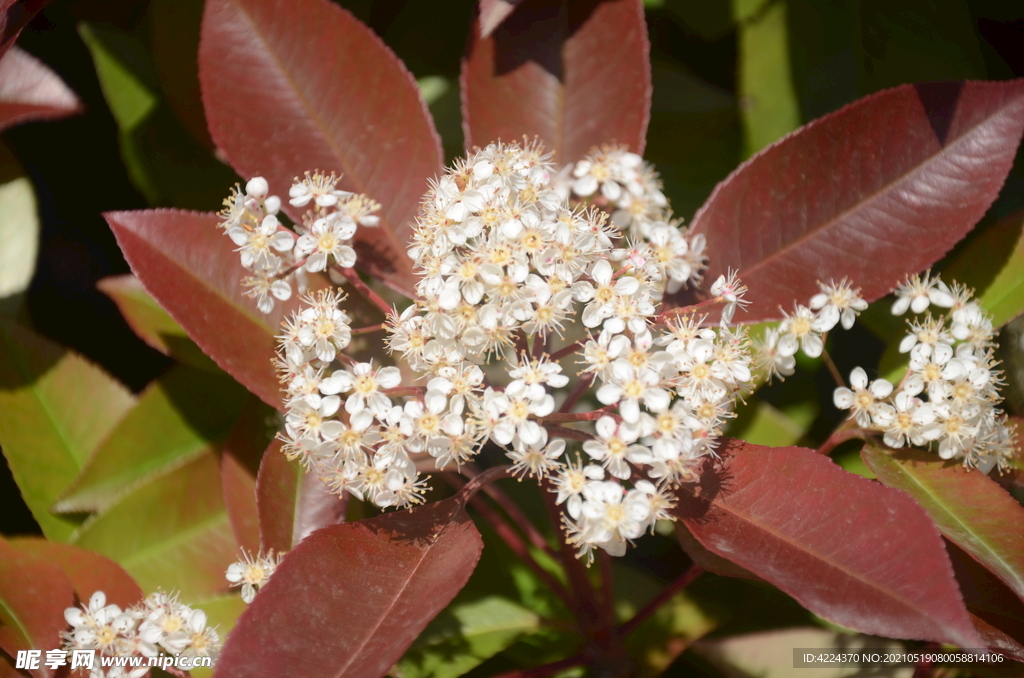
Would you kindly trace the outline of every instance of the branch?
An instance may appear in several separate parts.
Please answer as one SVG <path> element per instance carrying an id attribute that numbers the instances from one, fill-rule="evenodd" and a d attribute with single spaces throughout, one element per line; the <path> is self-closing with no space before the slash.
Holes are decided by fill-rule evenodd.
<path id="1" fill-rule="evenodd" d="M 375 305 L 387 316 L 396 313 L 391 305 L 365 284 L 361 279 L 355 269 L 337 266 L 334 266 L 334 270 L 340 272 L 364 297 Z"/>
<path id="2" fill-rule="evenodd" d="M 620 634 L 624 636 L 632 632 L 679 592 L 683 590 L 699 576 L 705 570 L 694 563 L 690 568 L 676 579 L 630 619 L 619 627 Z"/>

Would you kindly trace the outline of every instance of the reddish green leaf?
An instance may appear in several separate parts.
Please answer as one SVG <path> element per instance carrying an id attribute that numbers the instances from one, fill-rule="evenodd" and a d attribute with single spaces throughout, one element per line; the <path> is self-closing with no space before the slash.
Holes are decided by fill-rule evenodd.
<path id="1" fill-rule="evenodd" d="M 413 282 L 411 261 L 406 252 L 412 224 L 429 179 L 441 170 L 442 146 L 412 75 L 375 34 L 346 11 L 325 0 L 207 0 L 199 51 L 200 81 L 211 135 L 234 168 L 245 178 L 260 174 L 268 179 L 272 190 L 285 197 L 294 177 L 315 169 L 345 173 L 340 187 L 368 194 L 383 206 L 379 228 L 360 228 L 355 239 L 364 246 L 359 266 L 406 287 Z"/>
<path id="2" fill-rule="evenodd" d="M 53 509 L 60 512 L 87 512 L 104 510 L 135 489 L 172 472 L 196 458 L 216 450 L 236 423 L 248 394 L 227 376 L 212 374 L 184 367 L 176 367 L 149 385 L 140 397 L 138 403 L 120 422 L 91 456 L 75 482 L 64 491 Z"/>
<path id="3" fill-rule="evenodd" d="M 265 315 L 258 311 L 253 300 L 245 296 L 240 282 L 248 276 L 231 244 L 217 227 L 216 215 L 163 209 L 146 211 L 109 213 L 105 215 L 129 264 L 147 291 L 219 366 L 271 406 L 281 408 L 280 386 L 271 363 L 275 356 L 276 336 L 282 316 L 299 305 L 296 295 L 285 304 L 277 304 L 271 314 Z"/>
<path id="4" fill-rule="evenodd" d="M 967 471 L 958 463 L 941 460 L 935 454 L 913 449 L 889 451 L 868 444 L 861 452 L 863 459 L 882 483 L 907 492 L 926 510 L 944 535 L 986 566 L 1020 596 L 1024 597 L 1024 508 L 992 479 L 978 471 Z"/>
<path id="5" fill-rule="evenodd" d="M 650 110 L 651 78 L 647 32 L 641 0 L 588 1 L 583 2 L 527 0 L 489 36 L 481 39 L 479 22 L 471 34 L 467 55 L 463 61 L 461 79 L 464 128 L 467 148 L 496 141 L 519 141 L 523 135 L 540 137 L 559 163 L 573 162 L 583 157 L 593 146 L 615 141 L 638 153 L 643 151 Z"/>
<path id="6" fill-rule="evenodd" d="M 127 323 L 136 334 L 151 347 L 160 352 L 176 359 L 181 363 L 209 371 L 221 372 L 214 362 L 200 350 L 181 327 L 146 291 L 139 279 L 130 274 L 104 278 L 97 282 L 97 287 L 114 301 Z"/>
<path id="7" fill-rule="evenodd" d="M 280 553 L 286 553 L 315 530 L 344 521 L 347 502 L 328 492 L 315 473 L 306 473 L 297 462 L 287 460 L 281 452 L 281 441 L 274 441 L 264 454 L 256 484 L 256 499 L 259 515 L 261 542 L 265 550 L 272 549 Z"/>
<path id="8" fill-rule="evenodd" d="M 144 597 L 138 585 L 125 570 L 112 561 L 96 553 L 70 545 L 52 542 L 33 537 L 22 537 L 9 540 L 10 545 L 17 550 L 45 561 L 59 566 L 70 581 L 80 602 L 88 601 L 92 594 L 97 591 L 104 591 L 108 604 L 116 604 L 123 609 L 137 603 Z"/>
<path id="9" fill-rule="evenodd" d="M 214 675 L 236 678 L 291 674 L 298 665 L 308 677 L 378 678 L 386 673 L 427 624 L 465 584 L 477 563 L 482 547 L 480 536 L 463 507 L 463 497 L 455 497 L 408 511 L 390 513 L 371 519 L 322 528 L 303 540 L 288 555 L 243 615 L 226 643 Z"/>
<path id="10" fill-rule="evenodd" d="M 795 301 L 805 303 L 818 290 L 817 281 L 849 277 L 869 301 L 888 293 L 905 275 L 923 270 L 940 258 L 975 225 L 996 197 L 1011 166 L 1024 128 L 1024 80 L 999 82 L 973 82 L 906 85 L 871 95 L 805 126 L 755 156 L 719 185 L 692 221 L 694 230 L 707 236 L 707 250 L 711 259 L 706 281 L 713 282 L 718 275 L 734 268 L 748 287 L 751 305 L 740 320 L 750 322 L 780 317 L 779 307 L 789 311 Z"/>
<path id="11" fill-rule="evenodd" d="M 982 642 L 969 619 L 938 531 L 927 515 L 908 495 L 844 471 L 827 458 L 803 447 L 765 448 L 730 439 L 723 447 L 720 465 L 707 464 L 699 483 L 682 485 L 677 511 L 694 537 L 712 552 L 731 561 L 781 589 L 816 614 L 852 629 L 884 636 L 932 640 L 976 648 Z"/>
<path id="12" fill-rule="evenodd" d="M 15 46 L 8 50 L 0 60 L 0 130 L 28 121 L 62 118 L 82 112 L 82 106 L 74 92 L 53 71 L 26 52 Z"/>
<path id="13" fill-rule="evenodd" d="M 58 565 L 44 561 L 16 549 L 0 537 L 0 648 L 13 658 L 19 650 L 48 650 L 60 648 L 61 642 L 60 633 L 68 626 L 63 615 L 65 609 L 74 605 L 74 591 L 70 582 Z M 57 673 L 42 665 L 33 673 L 40 678 L 49 678 Z"/>
<path id="14" fill-rule="evenodd" d="M 88 520 L 79 531 L 76 545 L 95 551 L 112 559 L 126 569 L 147 593 L 159 587 L 180 589 L 187 600 L 224 591 L 228 586 L 224 573 L 228 565 L 238 558 L 238 546 L 233 535 L 222 497 L 219 464 L 214 454 L 207 454 L 192 461 L 172 473 L 140 487 L 108 510 Z"/>
<path id="15" fill-rule="evenodd" d="M 67 540 L 80 521 L 52 514 L 50 508 L 59 495 L 77 476 L 91 453 L 132 406 L 134 399 L 125 388 L 100 369 L 76 354 L 18 325 L 0 323 L 0 444 L 23 497 L 46 536 L 54 540 Z"/>

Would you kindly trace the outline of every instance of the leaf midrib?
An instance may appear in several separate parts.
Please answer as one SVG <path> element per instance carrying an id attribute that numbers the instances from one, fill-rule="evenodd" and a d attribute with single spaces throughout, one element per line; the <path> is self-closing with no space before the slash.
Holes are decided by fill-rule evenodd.
<path id="1" fill-rule="evenodd" d="M 827 220 L 810 229 L 792 241 L 751 265 L 742 269 L 739 275 L 749 277 L 761 268 L 783 258 L 787 254 L 805 242 L 813 239 L 842 221 L 849 215 L 862 209 L 887 194 L 897 185 L 924 171 L 933 163 L 946 156 L 949 152 L 975 138 L 977 130 L 1004 113 L 1007 108 L 1017 104 L 1024 95 L 1020 94 L 962 134 L 949 145 L 940 145 L 937 152 L 931 154 L 923 161 L 911 167 L 868 195 L 863 197 L 848 207 Z M 694 229 L 702 233 L 708 233 L 709 227 Z M 702 218 L 701 225 L 706 222 Z"/>
<path id="2" fill-rule="evenodd" d="M 729 507 L 724 501 L 712 501 L 713 505 L 758 528 L 771 535 L 780 541 L 793 547 L 815 558 L 828 566 L 845 574 L 852 579 L 859 581 L 889 598 L 899 602 L 930 620 L 933 615 L 928 611 L 923 610 L 916 604 L 894 593 L 855 573 L 826 557 L 816 550 L 799 545 L 791 539 L 754 518 L 749 514 L 742 513 L 733 507 Z M 695 495 L 691 495 L 698 499 Z"/>

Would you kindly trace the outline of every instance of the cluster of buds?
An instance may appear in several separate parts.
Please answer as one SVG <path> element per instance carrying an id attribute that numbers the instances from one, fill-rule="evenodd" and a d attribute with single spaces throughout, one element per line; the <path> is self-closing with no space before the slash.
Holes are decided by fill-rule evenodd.
<path id="1" fill-rule="evenodd" d="M 215 661 L 222 642 L 214 628 L 208 627 L 205 613 L 179 602 L 177 595 L 158 591 L 149 595 L 141 602 L 122 611 L 117 605 L 108 605 L 104 591 L 95 591 L 87 604 L 66 609 L 64 615 L 72 630 L 63 633 L 63 649 L 69 652 L 76 650 L 93 650 L 102 656 L 115 657 L 156 657 L 162 654 L 193 659 L 208 656 Z M 139 678 L 149 671 L 147 661 L 140 667 L 130 668 L 119 666 L 102 667 L 101 663 L 95 661 L 89 678 Z"/>
<path id="2" fill-rule="evenodd" d="M 291 297 L 293 278 L 300 291 L 306 288 L 305 272 L 324 272 L 331 264 L 343 268 L 352 268 L 357 257 L 351 243 L 359 226 L 377 226 L 378 218 L 373 213 L 381 207 L 366 196 L 336 189 L 338 177 L 317 172 L 295 180 L 289 191 L 291 206 L 306 209 L 293 231 L 285 227 L 278 218 L 282 206 L 279 196 L 269 194 L 268 182 L 263 177 L 256 177 L 247 182 L 243 193 L 236 185 L 219 215 L 221 221 L 219 225 L 237 246 L 243 267 L 253 273 L 243 281 L 248 295 L 256 299 L 259 310 L 265 314 L 272 311 L 276 299 L 284 301 Z"/>
<path id="3" fill-rule="evenodd" d="M 896 388 L 884 378 L 870 382 L 864 370 L 858 367 L 851 374 L 850 387 L 837 388 L 834 398 L 837 407 L 850 410 L 859 427 L 884 433 L 884 443 L 892 448 L 934 446 L 942 459 L 962 458 L 964 467 L 976 468 L 986 473 L 995 468 L 1006 470 L 1015 448 L 1015 431 L 997 405 L 1003 400 L 998 390 L 1003 381 L 995 355 L 994 331 L 991 318 L 973 299 L 973 291 L 959 285 L 948 286 L 938 278 L 927 275 L 913 277 L 897 289 L 892 314 L 901 315 L 909 309 L 917 316 L 933 306 L 950 310 L 934 318 L 931 313 L 908 322 L 908 332 L 899 345 L 900 353 L 909 353 L 909 371 Z"/>

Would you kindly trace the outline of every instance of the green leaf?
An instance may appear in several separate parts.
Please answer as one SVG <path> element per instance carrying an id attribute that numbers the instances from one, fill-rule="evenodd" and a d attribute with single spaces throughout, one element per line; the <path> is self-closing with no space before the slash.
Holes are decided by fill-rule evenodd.
<path id="1" fill-rule="evenodd" d="M 235 424 L 249 393 L 227 375 L 215 375 L 179 365 L 148 386 L 140 397 L 137 405 L 122 420 L 90 458 L 80 474 L 55 505 L 54 510 L 61 512 L 79 512 L 102 511 L 114 504 L 119 498 L 154 479 L 168 474 L 192 460 L 216 450 Z"/>
<path id="2" fill-rule="evenodd" d="M 643 678 L 661 675 L 692 642 L 702 637 L 717 627 L 721 620 L 714 612 L 704 608 L 683 590 L 675 595 L 630 633 L 626 640 L 627 650 L 636 664 L 636 676 Z M 627 621 L 655 597 L 666 584 L 662 584 L 633 568 L 615 564 L 614 571 L 616 612 L 620 622 Z"/>
<path id="3" fill-rule="evenodd" d="M 35 194 L 31 181 L 5 144 L 0 143 L 0 213 L 4 214 L 0 222 L 0 268 L 0 316 L 14 317 L 21 305 L 21 297 L 30 284 L 35 269 L 40 231 Z"/>
<path id="4" fill-rule="evenodd" d="M 228 587 L 223 572 L 238 556 L 238 548 L 222 498 L 219 465 L 215 454 L 205 454 L 167 475 L 140 487 L 106 511 L 89 519 L 76 534 L 76 545 L 93 550 L 114 560 L 127 570 L 147 593 L 160 588 L 181 590 L 184 599 L 197 599 L 201 596 L 223 592 Z"/>
<path id="5" fill-rule="evenodd" d="M 519 636 L 537 629 L 541 621 L 539 616 L 503 597 L 493 595 L 479 599 L 451 604 L 428 625 L 397 664 L 403 678 L 453 678 L 463 674 L 510 646 Z"/>
<path id="6" fill-rule="evenodd" d="M 74 517 L 53 515 L 49 509 L 59 495 L 76 477 L 91 453 L 132 406 L 134 399 L 126 389 L 100 369 L 76 354 L 18 325 L 0 323 L 0 443 L 23 497 L 46 536 L 54 541 L 67 541 L 80 521 Z"/>
<path id="7" fill-rule="evenodd" d="M 801 125 L 800 109 L 794 84 L 790 60 L 786 2 L 760 2 L 756 0 L 733 0 L 733 15 L 739 21 L 738 90 L 741 114 L 745 135 L 745 150 L 748 157 Z"/>
<path id="8" fill-rule="evenodd" d="M 207 210 L 220 204 L 237 177 L 227 166 L 220 162 L 185 129 L 162 98 L 148 43 L 138 34 L 121 31 L 105 25 L 81 23 L 78 30 L 90 52 L 104 96 L 118 126 L 122 158 L 133 184 L 151 205 L 166 205 Z"/>
<path id="9" fill-rule="evenodd" d="M 1024 313 L 1024 223 L 1024 211 L 1019 211 L 987 227 L 952 259 L 943 271 L 943 278 L 948 283 L 955 281 L 973 288 L 982 307 L 993 315 L 993 326 L 999 328 Z"/>
<path id="10" fill-rule="evenodd" d="M 136 334 L 154 349 L 177 360 L 183 364 L 207 371 L 223 374 L 213 361 L 200 350 L 176 321 L 153 299 L 134 275 L 127 274 L 104 278 L 97 282 L 97 287 L 114 301 L 126 321 Z"/>
<path id="11" fill-rule="evenodd" d="M 938 459 L 934 453 L 910 449 L 890 451 L 867 444 L 862 452 L 863 459 L 884 484 L 907 492 L 925 509 L 945 536 L 969 553 L 1008 585 L 1020 597 L 1024 600 L 1024 540 L 1020 531 L 1024 522 L 1024 508 L 993 480 L 977 470 L 967 471 L 959 463 Z"/>
<path id="12" fill-rule="evenodd" d="M 806 434 L 818 413 L 818 408 L 816 402 L 802 401 L 792 404 L 783 411 L 778 409 L 766 401 L 753 397 L 748 399 L 747 403 L 737 408 L 737 418 L 730 424 L 729 435 L 743 439 L 752 444 L 781 447 L 795 444 Z"/>

